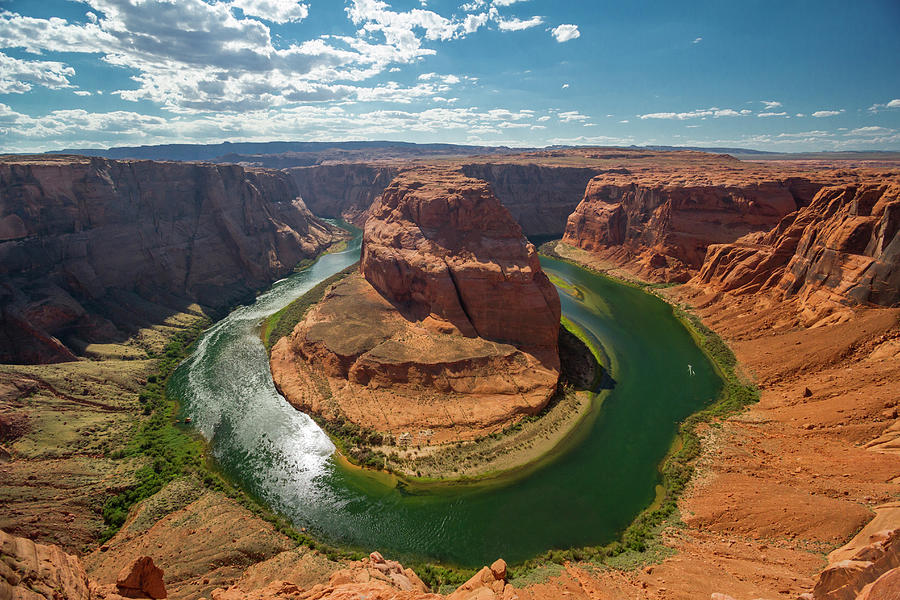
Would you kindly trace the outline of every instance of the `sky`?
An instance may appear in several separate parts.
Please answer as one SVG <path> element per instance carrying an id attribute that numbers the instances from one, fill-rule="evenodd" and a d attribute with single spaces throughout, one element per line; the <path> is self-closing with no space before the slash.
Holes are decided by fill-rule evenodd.
<path id="1" fill-rule="evenodd" d="M 683 0 L 257 0 L 0 0 L 0 153 L 170 143 L 216 143 L 224 141 L 316 141 L 389 140 L 525 147 L 556 145 L 652 145 L 738 147 L 778 151 L 900 150 L 900 3 L 896 0 Z"/>

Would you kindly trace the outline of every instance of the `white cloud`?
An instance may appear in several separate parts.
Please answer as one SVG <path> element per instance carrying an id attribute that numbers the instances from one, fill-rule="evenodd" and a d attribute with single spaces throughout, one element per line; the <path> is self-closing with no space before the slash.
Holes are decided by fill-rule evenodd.
<path id="1" fill-rule="evenodd" d="M 772 101 L 762 100 L 761 103 L 764 104 L 766 110 L 769 111 L 781 107 L 783 103 L 776 101 Z"/>
<path id="2" fill-rule="evenodd" d="M 817 118 L 822 118 L 835 116 L 840 114 L 844 112 L 844 108 L 839 110 L 822 110 L 813 112 L 811 116 Z"/>
<path id="3" fill-rule="evenodd" d="M 312 105 L 250 111 L 242 113 L 224 113 L 203 115 L 183 114 L 164 118 L 127 111 L 92 113 L 82 110 L 58 110 L 41 117 L 31 117 L 0 103 L 0 145 L 9 152 L 28 152 L 62 148 L 167 143 L 212 143 L 227 140 L 265 141 L 286 138 L 304 140 L 328 138 L 332 140 L 406 138 L 413 134 L 428 135 L 434 140 L 464 139 L 471 134 L 496 136 L 505 131 L 526 131 L 544 121 L 531 110 L 482 109 L 444 106 L 418 111 L 392 110 L 365 111 L 349 105 Z"/>
<path id="4" fill-rule="evenodd" d="M 75 76 L 75 69 L 63 63 L 54 61 L 32 61 L 16 59 L 0 52 L 0 93 L 5 94 L 15 93 L 20 94 L 30 91 L 34 85 L 55 89 L 71 87 L 69 78 Z"/>
<path id="5" fill-rule="evenodd" d="M 543 18 L 539 16 L 534 16 L 526 20 L 515 18 L 504 19 L 499 17 L 497 20 L 497 24 L 500 30 L 505 31 L 520 31 L 540 25 L 543 23 Z"/>
<path id="6" fill-rule="evenodd" d="M 570 84 L 568 83 L 564 83 L 561 87 L 561 89 L 568 89 L 570 86 Z"/>
<path id="7" fill-rule="evenodd" d="M 692 44 L 698 44 L 703 41 L 703 37 L 696 37 L 692 42 Z"/>
<path id="8" fill-rule="evenodd" d="M 768 111 L 770 112 L 764 112 L 758 113 L 757 117 L 782 117 L 787 116 L 787 112 L 774 112 Z"/>
<path id="9" fill-rule="evenodd" d="M 711 117 L 715 118 L 724 117 L 746 116 L 752 113 L 752 111 L 745 109 L 739 111 L 732 109 L 722 109 L 714 107 L 706 109 L 701 109 L 685 112 L 663 112 L 643 114 L 638 116 L 641 120 L 652 119 L 659 119 L 680 120 Z"/>
<path id="10" fill-rule="evenodd" d="M 427 9 L 395 11 L 382 0 L 350 0 L 345 10 L 348 18 L 359 30 L 354 36 L 325 35 L 304 41 L 276 43 L 267 22 L 283 23 L 306 18 L 309 0 L 237 0 L 213 2 L 186 0 L 153 2 L 142 0 L 83 0 L 91 9 L 86 23 L 72 23 L 60 18 L 40 19 L 0 10 L 0 47 L 21 48 L 31 53 L 62 52 L 97 54 L 108 64 L 134 71 L 133 84 L 113 93 L 128 101 L 146 100 L 174 112 L 243 111 L 303 103 L 376 97 L 391 101 L 381 94 L 397 91 L 397 101 L 407 102 L 411 94 L 429 94 L 428 88 L 417 86 L 410 88 L 363 85 L 365 81 L 402 64 L 411 63 L 437 52 L 425 43 L 462 38 L 496 19 L 498 29 L 511 30 L 534 26 L 535 20 L 502 19 L 492 6 L 489 12 L 448 18 Z M 66 86 L 74 71 L 61 63 L 43 62 L 39 73 L 30 67 L 26 76 L 20 63 L 14 70 L 11 57 L 5 67 L 10 76 L 5 85 L 9 92 L 29 90 L 31 85 Z"/>
<path id="11" fill-rule="evenodd" d="M 564 123 L 579 122 L 584 122 L 589 120 L 591 118 L 589 116 L 582 114 L 577 111 L 568 111 L 564 112 L 560 112 L 558 115 L 559 120 Z"/>
<path id="12" fill-rule="evenodd" d="M 245 15 L 259 18 L 277 23 L 295 22 L 303 20 L 308 16 L 309 8 L 306 3 L 296 0 L 233 0 L 231 6 L 241 9 Z"/>
<path id="13" fill-rule="evenodd" d="M 900 108 L 900 99 L 894 99 L 882 104 L 875 104 L 871 106 L 868 110 L 874 112 L 887 108 Z"/>
<path id="14" fill-rule="evenodd" d="M 93 94 L 89 91 L 85 90 L 77 90 L 73 92 L 75 95 L 82 96 L 90 96 Z"/>
<path id="15" fill-rule="evenodd" d="M 493 5 L 495 6 L 504 7 L 509 6 L 516 3 L 525 0 L 493 0 Z"/>
<path id="16" fill-rule="evenodd" d="M 851 130 L 843 135 L 872 136 L 882 136 L 892 134 L 896 132 L 896 130 L 879 126 L 866 126 Z"/>
<path id="17" fill-rule="evenodd" d="M 561 24 L 551 30 L 552 35 L 560 44 L 580 37 L 580 32 L 578 26 L 573 24 Z"/>

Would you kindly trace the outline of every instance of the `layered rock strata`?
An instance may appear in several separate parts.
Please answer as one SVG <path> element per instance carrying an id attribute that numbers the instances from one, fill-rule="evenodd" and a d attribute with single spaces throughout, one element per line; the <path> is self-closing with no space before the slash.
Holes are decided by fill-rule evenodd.
<path id="1" fill-rule="evenodd" d="M 336 284 L 296 327 L 291 335 L 276 343 L 271 357 L 274 382 L 295 408 L 331 419 L 347 419 L 364 427 L 401 436 L 413 432 L 427 431 L 426 444 L 474 437 L 494 431 L 524 415 L 538 413 L 554 394 L 559 374 L 558 338 L 560 307 L 555 289 L 541 270 L 534 248 L 525 242 L 519 227 L 484 183 L 451 171 L 419 169 L 400 174 L 375 206 L 366 225 L 360 273 Z"/>
<path id="2" fill-rule="evenodd" d="M 418 169 L 401 174 L 385 191 L 366 225 L 362 251 L 361 270 L 368 282 L 405 313 L 417 319 L 431 318 L 448 323 L 462 335 L 510 343 L 538 354 L 547 354 L 550 365 L 556 362 L 560 307 L 557 292 L 541 269 L 535 248 L 524 240 L 521 229 L 483 181 L 464 177 L 453 171 Z"/>
<path id="3" fill-rule="evenodd" d="M 782 301 L 797 298 L 810 324 L 839 308 L 860 305 L 894 306 L 900 303 L 900 180 L 895 177 L 880 181 L 823 188 L 809 205 L 787 216 L 768 233 L 745 236 L 734 243 L 710 246 L 702 268 L 692 284 L 737 295 L 761 293 L 771 295 Z"/>
<path id="4" fill-rule="evenodd" d="M 635 180 L 627 171 L 620 173 L 607 173 L 593 178 L 588 184 L 582 201 L 568 219 L 563 242 L 619 260 L 632 260 L 638 264 L 642 273 L 652 278 L 670 281 L 685 281 L 702 264 L 708 245 L 715 243 L 730 242 L 748 233 L 771 228 L 785 216 L 807 203 L 821 186 L 805 178 L 792 178 L 735 182 L 717 180 L 677 183 L 643 183 Z"/>
<path id="5" fill-rule="evenodd" d="M 487 181 L 501 203 L 507 208 L 528 236 L 548 236 L 561 235 L 565 230 L 568 217 L 575 209 L 583 197 L 585 188 L 589 180 L 600 171 L 596 168 L 549 166 L 537 164 L 507 164 L 502 163 L 476 163 L 463 165 L 461 169 L 466 176 Z"/>
<path id="6" fill-rule="evenodd" d="M 364 226 L 369 209 L 400 170 L 393 166 L 373 164 L 342 163 L 338 164 L 291 168 L 287 170 L 297 186 L 299 193 L 310 210 L 318 216 L 332 218 L 341 218 L 360 227 Z"/>
<path id="7" fill-rule="evenodd" d="M 196 302 L 213 307 L 227 306 L 289 272 L 302 259 L 314 256 L 335 236 L 331 228 L 313 217 L 304 205 L 291 178 L 280 172 L 244 169 L 239 166 L 114 160 L 69 156 L 0 158 L 0 301 L 0 362 L 49 362 L 72 359 L 86 343 L 125 339 L 136 324 L 161 322 L 167 314 Z"/>

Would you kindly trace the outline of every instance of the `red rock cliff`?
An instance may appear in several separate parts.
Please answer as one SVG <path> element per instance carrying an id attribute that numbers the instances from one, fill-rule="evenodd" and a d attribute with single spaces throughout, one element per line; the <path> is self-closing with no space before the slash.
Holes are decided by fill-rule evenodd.
<path id="1" fill-rule="evenodd" d="M 3 309 L 0 324 L 0 362 L 42 362 L 72 359 L 69 340 L 84 342 L 124 339 L 129 328 L 143 322 L 159 322 L 159 314 L 195 302 L 214 307 L 225 306 L 291 271 L 296 263 L 319 252 L 334 234 L 308 212 L 289 176 L 279 172 L 244 169 L 238 166 L 140 161 L 119 161 L 71 156 L 11 157 L 0 160 L 0 295 Z"/>
<path id="2" fill-rule="evenodd" d="M 590 167 L 565 167 L 534 164 L 520 164 L 488 163 L 463 165 L 462 171 L 466 176 L 486 181 L 499 199 L 529 236 L 560 235 L 564 232 L 568 216 L 573 212 L 583 197 L 585 187 L 590 179 L 598 173 L 599 169 Z"/>
<path id="3" fill-rule="evenodd" d="M 654 174 L 632 173 L 625 169 L 596 176 L 588 184 L 582 201 L 568 220 L 563 242 L 622 261 L 632 260 L 642 264 L 645 277 L 684 282 L 702 263 L 709 244 L 729 242 L 750 232 L 768 230 L 786 215 L 807 204 L 821 185 L 803 177 L 779 177 L 763 172 L 742 173 L 736 165 L 734 174 L 726 165 L 715 164 L 718 170 L 705 170 L 701 163 L 692 167 Z"/>
<path id="4" fill-rule="evenodd" d="M 345 164 L 319 165 L 286 169 L 297 185 L 300 194 L 308 208 L 316 215 L 331 218 L 342 218 L 360 227 L 364 225 L 369 209 L 398 172 L 397 167 L 360 163 L 347 163 Z"/>
<path id="5" fill-rule="evenodd" d="M 714 245 L 709 248 L 703 267 L 692 283 L 736 294 L 768 292 L 783 301 L 796 297 L 807 310 L 809 318 L 815 319 L 837 307 L 864 304 L 895 307 L 900 301 L 900 180 L 895 176 L 859 184 L 823 188 L 808 206 L 787 216 L 770 232 L 745 237 L 732 244 Z"/>
<path id="6" fill-rule="evenodd" d="M 361 270 L 367 280 L 389 300 L 417 319 L 429 316 L 448 322 L 464 335 L 509 343 L 544 357 L 558 368 L 557 341 L 560 317 L 560 304 L 556 290 L 542 271 L 534 247 L 524 241 L 521 229 L 484 181 L 464 177 L 458 172 L 433 169 L 417 169 L 401 173 L 385 191 L 366 224 L 362 249 Z"/>

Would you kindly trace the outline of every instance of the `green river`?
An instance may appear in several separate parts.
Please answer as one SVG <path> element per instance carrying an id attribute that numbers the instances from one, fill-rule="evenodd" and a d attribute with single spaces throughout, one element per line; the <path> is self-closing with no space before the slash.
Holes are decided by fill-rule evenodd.
<path id="1" fill-rule="evenodd" d="M 671 446 L 681 420 L 713 401 L 723 385 L 712 365 L 665 302 L 645 292 L 557 260 L 542 258 L 543 268 L 578 291 L 560 289 L 563 314 L 580 325 L 605 349 L 614 386 L 595 397 L 595 408 L 580 425 L 571 443 L 535 468 L 490 484 L 439 486 L 423 490 L 385 485 L 384 478 L 341 467 L 333 458 L 334 445 L 309 417 L 293 409 L 275 390 L 258 330 L 260 322 L 329 276 L 358 261 L 360 244 L 358 236 L 345 252 L 324 255 L 311 267 L 275 284 L 252 305 L 240 307 L 204 333 L 191 357 L 180 366 L 170 381 L 170 390 L 181 402 L 181 410 L 210 442 L 212 453 L 222 471 L 247 491 L 326 543 L 377 551 L 402 560 L 433 560 L 461 566 L 481 566 L 501 557 L 515 564 L 550 549 L 600 545 L 614 540 L 642 510 L 652 503 L 659 480 L 658 466 Z"/>

